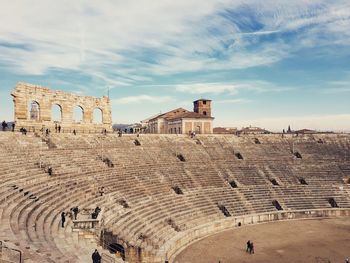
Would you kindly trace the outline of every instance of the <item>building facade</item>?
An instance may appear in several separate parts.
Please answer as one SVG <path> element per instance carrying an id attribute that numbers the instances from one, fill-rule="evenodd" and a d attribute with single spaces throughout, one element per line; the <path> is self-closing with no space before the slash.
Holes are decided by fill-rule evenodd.
<path id="1" fill-rule="evenodd" d="M 192 112 L 182 108 L 178 108 L 163 114 L 160 114 L 155 117 L 148 120 L 148 132 L 156 134 L 188 134 L 194 132 L 198 134 L 209 134 L 213 133 L 213 121 L 214 119 L 211 115 L 211 100 L 202 99 L 194 101 L 194 111 Z"/>

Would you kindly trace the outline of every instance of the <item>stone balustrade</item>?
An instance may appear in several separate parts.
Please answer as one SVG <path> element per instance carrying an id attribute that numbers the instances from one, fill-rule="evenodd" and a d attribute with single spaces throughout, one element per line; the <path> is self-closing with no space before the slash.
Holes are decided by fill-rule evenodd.
<path id="1" fill-rule="evenodd" d="M 95 219 L 89 218 L 94 211 L 94 209 L 90 208 L 91 209 L 86 209 L 81 213 L 79 215 L 77 220 L 72 220 L 73 224 L 72 229 L 73 227 L 73 231 L 87 230 L 91 230 L 100 229 L 103 225 L 103 218 L 104 208 L 102 208 L 98 215 L 99 216 Z"/>

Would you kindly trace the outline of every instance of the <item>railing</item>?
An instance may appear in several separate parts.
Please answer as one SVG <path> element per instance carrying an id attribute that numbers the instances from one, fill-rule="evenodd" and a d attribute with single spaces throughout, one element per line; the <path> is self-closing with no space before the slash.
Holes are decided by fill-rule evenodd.
<path id="1" fill-rule="evenodd" d="M 99 216 L 95 219 L 88 219 L 90 218 L 82 219 L 72 220 L 73 224 L 73 231 L 83 230 L 98 229 L 103 225 L 103 216 L 104 208 L 102 208 L 98 215 Z M 85 216 L 91 215 L 94 210 L 95 209 L 85 209 L 83 210 L 85 211 L 81 212 L 81 216 L 87 215 Z"/>
<path id="2" fill-rule="evenodd" d="M 0 243 L 0 260 L 5 262 L 18 263 L 22 263 L 22 253 L 20 250 L 6 246 L 1 240 Z"/>

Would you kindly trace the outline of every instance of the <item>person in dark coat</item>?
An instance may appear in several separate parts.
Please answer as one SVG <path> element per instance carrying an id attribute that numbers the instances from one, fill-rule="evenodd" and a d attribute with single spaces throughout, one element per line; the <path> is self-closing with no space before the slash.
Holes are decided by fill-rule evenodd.
<path id="1" fill-rule="evenodd" d="M 8 125 L 5 120 L 4 122 L 3 120 L 2 125 L 2 130 L 5 131 L 8 126 Z"/>
<path id="2" fill-rule="evenodd" d="M 62 212 L 61 215 L 61 227 L 64 228 L 65 218 L 65 212 Z"/>
<path id="3" fill-rule="evenodd" d="M 74 214 L 74 220 L 77 220 L 77 216 L 79 212 L 79 208 L 78 207 L 74 207 L 72 210 Z"/>
<path id="4" fill-rule="evenodd" d="M 254 254 L 254 245 L 252 241 L 250 244 L 250 252 L 249 250 L 250 254 Z"/>
<path id="5" fill-rule="evenodd" d="M 101 257 L 98 251 L 97 250 L 96 248 L 92 255 L 92 259 L 93 263 L 100 263 L 101 261 Z"/>
<path id="6" fill-rule="evenodd" d="M 15 123 L 13 121 L 12 126 L 12 132 L 16 131 L 15 130 Z"/>
<path id="7" fill-rule="evenodd" d="M 247 252 L 251 251 L 250 250 L 250 247 L 251 243 L 249 239 L 246 244 L 247 244 L 246 251 Z"/>

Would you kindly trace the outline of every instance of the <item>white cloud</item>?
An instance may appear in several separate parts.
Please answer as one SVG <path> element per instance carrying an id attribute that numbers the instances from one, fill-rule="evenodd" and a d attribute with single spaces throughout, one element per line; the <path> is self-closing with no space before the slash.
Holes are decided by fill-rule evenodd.
<path id="1" fill-rule="evenodd" d="M 345 93 L 350 92 L 350 81 L 348 80 L 338 80 L 334 81 L 329 81 L 327 86 L 325 89 L 321 90 L 321 93 L 326 94 L 332 94 Z M 318 89 L 317 90 L 318 92 Z"/>
<path id="2" fill-rule="evenodd" d="M 217 104 L 243 104 L 252 102 L 252 100 L 245 99 L 239 98 L 235 99 L 231 99 L 217 100 L 214 102 Z"/>
<path id="3" fill-rule="evenodd" d="M 175 89 L 179 92 L 182 92 L 194 94 L 207 94 L 205 93 L 217 94 L 227 92 L 231 94 L 233 94 L 237 93 L 239 87 L 233 84 L 229 84 L 211 83 L 195 83 L 191 84 L 184 84 L 176 85 Z"/>
<path id="4" fill-rule="evenodd" d="M 117 99 L 114 99 L 113 102 L 115 104 L 130 104 L 147 102 L 148 103 L 163 103 L 173 101 L 173 100 L 174 99 L 169 96 L 157 96 L 143 95 L 140 95 L 136 96 L 129 96 Z"/>
<path id="5" fill-rule="evenodd" d="M 227 93 L 231 95 L 237 94 L 240 91 L 246 90 L 258 92 L 280 92 L 290 90 L 294 87 L 280 87 L 273 83 L 268 82 L 266 81 L 256 80 L 254 81 L 246 81 L 227 83 L 194 83 L 180 84 L 175 86 L 175 90 L 179 92 L 189 93 L 194 94 L 216 94 Z"/>
<path id="6" fill-rule="evenodd" d="M 2 21 L 0 28 L 0 43 L 17 44 L 26 48 L 0 47 L 0 61 L 17 72 L 28 74 L 44 74 L 51 68 L 77 70 L 90 74 L 98 72 L 106 78 L 100 78 L 108 83 L 115 79 L 115 85 L 122 85 L 150 78 L 150 74 L 171 74 L 188 71 L 215 70 L 243 68 L 272 64 L 288 56 L 289 52 L 297 49 L 304 45 L 319 45 L 325 42 L 350 43 L 349 24 L 350 3 L 344 0 L 332 1 L 311 0 L 281 1 L 239 0 L 205 1 L 195 0 L 163 1 L 159 0 L 123 1 L 99 1 L 98 6 L 94 3 L 64 0 L 60 1 L 36 1 L 35 5 L 21 0 L 14 0 L 1 3 L 0 14 Z M 253 32 L 239 28 L 240 22 L 234 16 L 230 19 L 222 15 L 228 10 L 235 11 L 247 8 L 263 28 Z M 287 31 L 295 31 L 312 25 L 313 31 L 302 33 L 299 38 L 291 42 L 259 43 L 257 37 Z M 151 50 L 155 59 L 150 62 L 143 52 Z M 250 25 L 249 16 L 242 15 L 237 18 Z M 217 52 L 223 56 L 216 57 Z"/>

